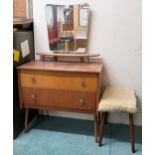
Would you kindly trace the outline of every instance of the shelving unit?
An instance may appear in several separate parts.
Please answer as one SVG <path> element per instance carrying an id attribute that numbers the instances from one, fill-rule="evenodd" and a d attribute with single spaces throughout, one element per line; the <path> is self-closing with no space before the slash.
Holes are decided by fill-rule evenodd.
<path id="1" fill-rule="evenodd" d="M 14 27 L 13 34 L 13 48 L 18 51 L 20 52 L 19 61 L 13 61 L 13 138 L 15 138 L 20 134 L 23 129 L 24 125 L 24 110 L 22 109 L 20 109 L 19 102 L 19 98 L 18 81 L 17 70 L 16 68 L 20 65 L 24 64 L 33 60 L 35 60 L 34 44 L 33 29 L 33 20 L 26 19 L 22 20 L 21 19 L 19 20 L 14 20 L 13 23 L 13 29 Z M 26 40 L 28 40 L 29 44 L 30 52 L 30 54 L 23 58 L 22 56 L 21 49 L 21 43 Z M 30 112 L 30 116 L 29 121 L 31 121 L 37 113 L 37 111 L 31 110 Z"/>

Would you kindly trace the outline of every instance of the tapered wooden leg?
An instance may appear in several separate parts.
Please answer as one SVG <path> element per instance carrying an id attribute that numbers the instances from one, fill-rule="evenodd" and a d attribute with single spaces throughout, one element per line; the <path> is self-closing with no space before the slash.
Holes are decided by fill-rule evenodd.
<path id="1" fill-rule="evenodd" d="M 98 126 L 97 117 L 98 116 L 94 115 L 94 131 L 96 144 L 98 141 Z"/>
<path id="2" fill-rule="evenodd" d="M 101 118 L 100 127 L 100 131 L 99 142 L 99 146 L 103 145 L 102 144 L 103 133 L 103 129 L 105 124 L 105 120 L 106 116 L 105 118 L 105 113 L 101 113 Z"/>
<path id="3" fill-rule="evenodd" d="M 133 119 L 133 115 L 131 114 L 129 114 L 129 121 L 130 135 L 130 139 L 132 151 L 134 154 L 135 150 L 134 137 L 134 130 Z"/>
<path id="4" fill-rule="evenodd" d="M 27 131 L 28 127 L 28 113 L 29 109 L 27 108 L 26 107 L 25 114 L 25 121 L 24 132 L 26 133 L 28 130 Z"/>
<path id="5" fill-rule="evenodd" d="M 97 128 L 98 126 L 97 131 L 98 141 L 99 143 L 99 137 L 100 129 L 100 125 L 101 121 L 100 112 L 97 112 Z"/>
<path id="6" fill-rule="evenodd" d="M 94 126 L 95 132 L 96 133 L 95 136 L 96 143 L 100 142 L 99 141 L 99 134 L 100 120 L 100 112 L 96 112 L 96 115 L 94 120 L 95 120 Z"/>
<path id="7" fill-rule="evenodd" d="M 101 120 L 100 116 L 100 112 L 98 112 L 97 115 L 98 122 L 100 125 Z"/>

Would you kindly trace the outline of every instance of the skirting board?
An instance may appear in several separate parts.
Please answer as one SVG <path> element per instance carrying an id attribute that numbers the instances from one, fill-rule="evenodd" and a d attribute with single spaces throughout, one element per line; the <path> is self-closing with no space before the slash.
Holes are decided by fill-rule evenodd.
<path id="1" fill-rule="evenodd" d="M 61 117 L 65 117 L 79 119 L 92 120 L 94 119 L 93 115 L 85 114 L 70 112 L 66 112 L 54 111 L 50 111 L 40 110 L 39 113 L 45 115 L 54 116 Z M 116 113 L 112 112 L 114 113 L 109 113 L 108 120 L 111 123 L 128 124 L 128 114 L 126 113 Z M 142 113 L 138 113 L 134 114 L 134 124 L 138 126 L 142 126 Z"/>

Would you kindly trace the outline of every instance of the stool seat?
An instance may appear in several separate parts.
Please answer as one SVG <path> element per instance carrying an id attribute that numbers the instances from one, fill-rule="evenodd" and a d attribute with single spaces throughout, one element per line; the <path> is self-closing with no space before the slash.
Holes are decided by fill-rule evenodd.
<path id="1" fill-rule="evenodd" d="M 136 113 L 137 111 L 136 103 L 136 99 L 134 91 L 132 88 L 126 88 L 110 87 L 106 87 L 104 91 L 103 95 L 100 101 L 98 109 L 99 112 L 104 112 L 117 111 L 121 111 L 131 113 Z"/>

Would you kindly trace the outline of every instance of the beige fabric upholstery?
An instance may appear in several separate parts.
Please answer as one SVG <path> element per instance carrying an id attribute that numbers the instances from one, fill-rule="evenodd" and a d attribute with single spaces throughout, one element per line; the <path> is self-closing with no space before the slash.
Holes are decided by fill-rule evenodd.
<path id="1" fill-rule="evenodd" d="M 127 88 L 108 87 L 106 88 L 105 89 L 103 95 L 99 104 L 98 111 L 106 111 L 104 112 L 113 111 L 122 111 L 131 113 L 135 113 L 137 111 L 136 104 L 136 99 L 135 94 L 133 89 Z"/>

